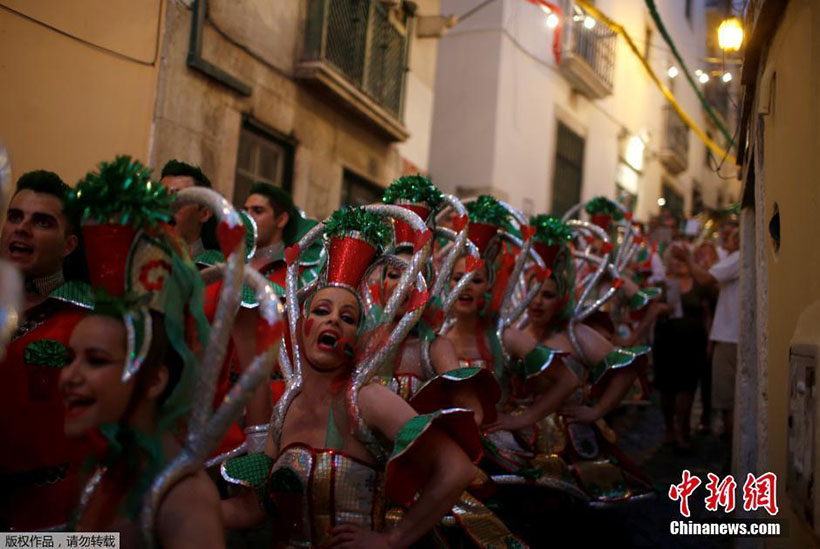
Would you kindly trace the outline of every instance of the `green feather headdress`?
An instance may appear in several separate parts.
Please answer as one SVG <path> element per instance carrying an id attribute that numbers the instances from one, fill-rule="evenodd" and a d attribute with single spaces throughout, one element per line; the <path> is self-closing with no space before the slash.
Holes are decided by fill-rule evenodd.
<path id="1" fill-rule="evenodd" d="M 429 205 L 432 209 L 436 209 L 443 200 L 443 193 L 434 185 L 430 179 L 424 176 L 417 174 L 418 175 L 403 176 L 395 180 L 385 191 L 382 199 L 385 204 L 394 204 L 400 200 L 406 200 L 415 203 L 419 203 L 423 202 Z"/>

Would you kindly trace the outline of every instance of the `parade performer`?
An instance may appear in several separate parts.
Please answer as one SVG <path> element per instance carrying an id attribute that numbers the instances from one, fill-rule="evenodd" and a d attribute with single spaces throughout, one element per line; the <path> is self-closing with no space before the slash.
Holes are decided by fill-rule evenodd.
<path id="1" fill-rule="evenodd" d="M 78 226 L 65 209 L 69 188 L 53 172 L 35 171 L 21 175 L 8 209 L 0 238 L 0 256 L 19 269 L 25 280 L 25 292 L 18 324 L 0 362 L 3 382 L 0 386 L 0 430 L 6 451 L 0 452 L 0 528 L 23 530 L 43 529 L 64 524 L 79 490 L 78 466 L 84 451 L 81 445 L 68 440 L 63 433 L 64 408 L 57 386 L 58 377 L 66 362 L 66 347 L 71 331 L 84 315 L 86 292 L 82 283 L 64 278 L 64 266 L 78 247 Z"/>
<path id="2" fill-rule="evenodd" d="M 241 242 L 245 231 L 236 212 L 217 194 L 209 193 L 213 200 L 222 200 L 223 252 L 228 258 L 228 269 L 238 282 L 228 289 L 225 307 L 217 312 L 218 320 L 211 331 L 202 309 L 203 284 L 182 242 L 168 224 L 171 198 L 163 187 L 150 181 L 150 172 L 138 162 L 121 156 L 84 177 L 73 194 L 72 207 L 81 212 L 90 278 L 94 293 L 94 312 L 78 323 L 71 336 L 68 364 L 60 375 L 60 389 L 66 405 L 65 434 L 73 438 L 86 438 L 93 443 L 92 474 L 84 489 L 72 527 L 82 531 L 121 531 L 127 546 L 139 542 L 139 527 L 148 545 L 224 547 L 224 534 L 220 519 L 218 493 L 202 469 L 202 462 L 240 412 L 255 387 L 269 373 L 272 350 L 265 369 L 253 368 L 242 377 L 242 391 L 235 390 L 215 414 L 211 411 L 216 375 L 221 364 L 231 323 L 222 320 L 237 301 L 243 266 Z M 196 352 L 206 357 L 201 368 Z M 269 302 L 276 302 L 271 291 Z"/>
<path id="3" fill-rule="evenodd" d="M 171 223 L 187 245 L 191 256 L 198 268 L 203 269 L 225 262 L 225 258 L 220 248 L 217 236 L 217 218 L 208 206 L 196 203 L 175 206 Z M 220 376 L 214 402 L 215 408 L 230 390 L 237 377 L 249 364 L 258 351 L 255 335 L 258 320 L 255 310 L 257 306 L 253 291 L 244 284 L 240 310 L 237 315 L 232 336 Z M 255 432 L 260 431 L 263 444 L 267 432 L 257 427 L 266 423 L 272 411 L 271 385 L 265 384 L 260 386 L 257 393 L 249 404 L 244 419 L 244 429 L 238 423 L 231 427 L 216 452 L 217 457 L 245 445 L 248 435 L 260 438 Z M 196 187 L 212 189 L 211 182 L 199 167 L 172 158 L 162 169 L 160 182 L 173 196 L 185 189 Z M 257 232 L 254 220 L 246 212 L 240 212 L 245 229 L 246 262 L 255 253 Z M 213 321 L 222 285 L 220 281 L 206 286 L 204 311 L 209 322 Z"/>
<path id="4" fill-rule="evenodd" d="M 530 448 L 536 456 L 532 463 L 545 474 L 579 483 L 591 501 L 598 503 L 620 501 L 647 494 L 651 488 L 643 474 L 633 465 L 615 445 L 615 434 L 602 418 L 621 403 L 640 371 L 646 367 L 648 347 L 616 348 L 596 331 L 579 320 L 581 311 L 588 311 L 573 299 L 577 290 L 571 246 L 572 230 L 559 219 L 548 216 L 538 216 L 530 221 L 536 228 L 536 249 L 548 266 L 547 272 L 531 272 L 529 283 L 539 286 L 539 291 L 528 307 L 528 333 L 544 344 L 565 353 L 563 359 L 583 383 L 561 408 L 560 412 L 545 419 L 530 434 Z M 593 279 L 588 281 L 587 291 L 598 284 Z"/>
<path id="5" fill-rule="evenodd" d="M 385 361 L 385 370 L 379 373 L 382 381 L 415 407 L 421 414 L 452 406 L 473 409 L 477 425 L 496 420 L 495 407 L 500 396 L 500 387 L 490 371 L 480 368 L 463 369 L 451 341 L 437 334 L 447 313 L 444 293 L 457 258 L 463 251 L 467 236 L 465 225 L 463 238 L 457 234 L 456 239 L 463 241 L 463 245 L 454 244 L 448 251 L 452 255 L 442 262 L 437 272 L 430 258 L 422 270 L 429 292 L 416 292 L 408 296 L 400 306 L 399 315 L 403 314 L 410 307 L 424 307 L 421 318 L 398 348 L 396 356 Z M 445 197 L 426 176 L 414 175 L 400 177 L 386 190 L 383 199 L 385 203 L 398 205 L 416 213 L 424 220 L 431 231 L 435 231 L 435 216 L 446 206 L 464 209 L 455 197 Z M 379 296 L 381 303 L 386 303 L 392 295 L 411 257 L 415 244 L 415 234 L 405 222 L 395 220 L 393 254 L 387 255 L 390 260 L 383 266 Z M 413 398 L 425 383 L 425 393 L 414 403 Z"/>
<path id="6" fill-rule="evenodd" d="M 556 410 L 577 385 L 577 380 L 563 364 L 555 351 L 541 345 L 529 335 L 512 327 L 505 328 L 499 337 L 496 324 L 502 300 L 497 297 L 506 290 L 493 285 L 493 277 L 497 270 L 503 267 L 501 258 L 497 257 L 501 245 L 497 236 L 500 230 L 508 225 L 510 216 L 507 210 L 491 196 L 481 196 L 476 201 L 468 203 L 470 239 L 480 251 L 482 259 L 476 262 L 469 257 L 459 259 L 451 276 L 454 285 L 470 271 L 477 271 L 471 282 L 459 293 L 454 309 L 455 322 L 444 335 L 454 343 L 462 366 L 475 366 L 489 369 L 495 374 L 503 389 L 502 404 L 510 397 L 514 376 L 524 383 L 540 377 L 546 388 L 525 412 L 515 415 L 499 414 L 498 419 L 486 427 L 490 431 L 513 431 L 529 425 Z"/>
<path id="7" fill-rule="evenodd" d="M 381 382 L 411 404 L 418 413 L 432 413 L 452 406 L 473 410 L 476 425 L 497 421 L 496 406 L 501 395 L 500 385 L 490 370 L 478 367 L 461 367 L 452 342 L 437 334 L 448 312 L 455 300 L 445 295 L 454 264 L 467 246 L 466 210 L 456 197 L 443 195 L 426 176 L 402 176 L 392 183 L 383 196 L 383 203 L 399 205 L 418 214 L 432 231 L 436 231 L 435 218 L 446 207 L 464 216 L 464 223 L 447 250 L 449 256 L 440 258 L 436 270 L 431 256 L 422 270 L 430 293 L 416 292 L 405 298 L 399 310 L 401 316 L 410 307 L 425 307 L 423 315 L 399 347 L 395 356 L 388 357 L 380 375 Z M 451 515 L 462 531 L 477 547 L 523 547 L 523 542 L 513 535 L 499 519 L 472 494 L 484 497 L 495 489 L 484 471 L 476 468 L 476 477 L 453 509 Z M 394 220 L 393 255 L 385 254 L 390 260 L 383 267 L 379 297 L 381 303 L 386 303 L 393 294 L 412 255 L 416 234 L 405 222 Z"/>
<path id="8" fill-rule="evenodd" d="M 284 253 L 285 248 L 294 244 L 311 228 L 318 223 L 314 220 L 305 218 L 295 205 L 289 193 L 278 186 L 263 182 L 257 182 L 252 185 L 245 203 L 245 209 L 256 222 L 258 232 L 255 252 L 249 264 L 272 281 L 279 295 L 284 295 L 286 263 Z M 315 245 L 310 250 L 306 250 L 300 260 L 300 283 L 304 285 L 315 279 L 322 264 L 321 246 Z"/>
<path id="9" fill-rule="evenodd" d="M 289 546 L 335 545 L 355 547 L 376 544 L 406 547 L 431 530 L 456 501 L 475 474 L 470 460 L 478 457 L 479 441 L 470 411 L 454 409 L 419 416 L 401 398 L 378 383 L 369 383 L 386 356 L 393 352 L 419 314 L 419 309 L 406 313 L 395 330 L 391 319 L 410 289 L 430 249 L 430 236 L 420 237 L 416 251 L 393 296 L 385 306 L 383 323 L 363 333 L 364 311 L 359 294 L 364 276 L 378 250 L 389 242 L 389 227 L 384 224 L 384 215 L 403 220 L 422 236 L 428 230 L 416 215 L 394 206 L 369 206 L 362 209 L 341 209 L 299 241 L 296 253 L 325 233 L 329 259 L 316 284 L 297 295 L 298 257 L 292 256 L 288 265 L 287 290 L 292 360 L 280 361 L 288 387 L 275 412 L 266 456 L 248 456 L 223 464 L 223 477 L 256 489 L 223 503 L 224 520 L 229 528 L 251 527 L 263 519 L 264 513 L 257 500 L 257 493 L 266 511 L 275 517 Z M 386 515 L 387 500 L 410 509 L 391 521 Z"/>

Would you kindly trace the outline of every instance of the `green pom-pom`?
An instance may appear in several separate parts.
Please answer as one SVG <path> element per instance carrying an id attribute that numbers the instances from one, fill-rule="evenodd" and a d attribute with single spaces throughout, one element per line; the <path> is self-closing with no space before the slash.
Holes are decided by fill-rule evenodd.
<path id="1" fill-rule="evenodd" d="M 382 199 L 385 204 L 393 204 L 400 200 L 406 200 L 416 203 L 427 203 L 431 208 L 436 209 L 443 200 L 443 193 L 427 177 L 417 174 L 418 175 L 403 176 L 395 180 L 385 191 Z"/>
<path id="2" fill-rule="evenodd" d="M 481 195 L 476 200 L 466 203 L 469 219 L 471 222 L 484 223 L 503 228 L 509 227 L 510 213 L 497 199 L 487 195 Z"/>
<path id="3" fill-rule="evenodd" d="M 559 218 L 543 214 L 539 214 L 530 218 L 530 225 L 536 228 L 536 232 L 533 238 L 537 242 L 543 243 L 548 245 L 565 244 L 571 241 L 572 235 L 570 228 Z"/>
<path id="4" fill-rule="evenodd" d="M 69 198 L 69 209 L 86 222 L 111 223 L 141 228 L 153 226 L 160 222 L 166 222 L 172 217 L 171 204 L 172 198 L 163 186 L 150 180 L 151 170 L 129 156 L 122 155 L 116 157 L 113 162 L 101 162 L 96 172 L 90 172 L 79 182 Z"/>
<path id="5" fill-rule="evenodd" d="M 598 214 L 607 215 L 617 221 L 623 219 L 624 216 L 622 210 L 613 202 L 607 198 L 602 196 L 594 198 L 588 202 L 585 208 L 588 214 L 593 215 Z"/>
<path id="6" fill-rule="evenodd" d="M 360 233 L 360 237 L 377 248 L 383 248 L 389 244 L 391 237 L 391 227 L 385 222 L 383 218 L 362 208 L 353 208 L 345 207 L 335 211 L 324 223 L 327 237 L 344 236 L 353 231 Z"/>

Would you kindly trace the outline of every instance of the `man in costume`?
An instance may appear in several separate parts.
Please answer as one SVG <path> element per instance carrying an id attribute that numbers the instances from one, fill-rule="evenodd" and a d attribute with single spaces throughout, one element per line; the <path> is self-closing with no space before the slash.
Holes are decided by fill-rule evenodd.
<path id="1" fill-rule="evenodd" d="M 175 211 L 172 224 L 190 249 L 191 256 L 196 262 L 206 251 L 206 246 L 203 240 L 203 231 L 212 218 L 212 212 L 208 209 L 199 205 L 189 204 L 179 208 Z M 183 189 L 196 186 L 208 188 L 212 188 L 211 182 L 199 168 L 172 158 L 162 169 L 160 183 L 171 193 L 175 193 Z"/>
<path id="2" fill-rule="evenodd" d="M 311 228 L 318 223 L 314 220 L 306 219 L 296 207 L 290 194 L 281 188 L 268 183 L 258 182 L 252 185 L 244 206 L 249 215 L 255 220 L 257 227 L 256 251 L 250 261 L 250 266 L 256 269 L 274 283 L 278 295 L 284 295 L 285 277 L 285 248 L 294 244 Z M 320 257 L 321 247 L 314 244 L 300 259 L 300 281 L 303 285 L 315 278 L 321 265 Z"/>
<path id="3" fill-rule="evenodd" d="M 66 347 L 71 331 L 83 316 L 83 284 L 76 281 L 65 282 L 63 267 L 67 259 L 78 247 L 77 227 L 65 210 L 68 187 L 55 173 L 43 171 L 25 173 L 18 181 L 0 236 L 0 255 L 18 268 L 25 278 L 24 304 L 17 331 L 12 337 L 0 366 L 3 382 L 0 386 L 0 430 L 6 451 L 0 453 L 0 529 L 41 529 L 65 523 L 78 492 L 76 468 L 81 449 L 67 441 L 63 433 L 64 405 L 57 389 L 59 373 L 66 363 Z"/>

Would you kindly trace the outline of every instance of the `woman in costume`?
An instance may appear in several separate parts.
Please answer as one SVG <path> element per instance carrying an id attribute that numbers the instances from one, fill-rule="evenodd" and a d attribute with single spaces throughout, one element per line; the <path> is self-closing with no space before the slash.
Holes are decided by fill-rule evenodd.
<path id="1" fill-rule="evenodd" d="M 513 431 L 529 425 L 556 410 L 577 385 L 577 379 L 562 363 L 556 352 L 542 345 L 526 333 L 511 327 L 504 329 L 499 338 L 496 328 L 496 317 L 500 309 L 501 296 L 505 290 L 497 280 L 494 288 L 492 277 L 502 268 L 505 254 L 497 254 L 500 247 L 496 236 L 509 222 L 509 213 L 498 201 L 488 196 L 481 196 L 476 201 L 468 203 L 470 239 L 479 249 L 483 259 L 476 262 L 470 257 L 461 258 L 456 264 L 451 278 L 454 285 L 469 272 L 475 271 L 474 276 L 465 289 L 461 291 L 454 306 L 455 321 L 444 335 L 453 343 L 462 366 L 471 366 L 491 369 L 503 388 L 502 407 L 511 394 L 513 382 L 529 383 L 536 378 L 541 378 L 545 388 L 531 404 L 516 414 L 501 413 L 495 422 L 487 426 L 487 431 Z M 496 254 L 503 256 L 496 262 Z"/>
<path id="2" fill-rule="evenodd" d="M 488 370 L 479 368 L 462 368 L 452 343 L 437 333 L 447 312 L 445 292 L 456 258 L 467 244 L 467 235 L 455 233 L 455 241 L 449 252 L 452 256 L 442 260 L 439 271 L 434 271 L 431 258 L 427 262 L 422 272 L 430 290 L 426 293 L 417 290 L 407 296 L 400 306 L 399 314 L 406 312 L 408 308 L 424 308 L 421 318 L 400 345 L 394 358 L 388 359 L 380 376 L 383 382 L 410 403 L 420 413 L 429 413 L 441 408 L 457 406 L 474 410 L 476 425 L 495 420 L 495 407 L 500 397 L 500 386 Z M 463 206 L 453 197 L 446 197 L 424 175 L 402 176 L 385 191 L 383 202 L 400 206 L 416 213 L 429 225 L 433 224 L 437 213 L 448 204 L 463 211 Z M 386 303 L 393 294 L 414 251 L 417 236 L 406 223 L 396 219 L 394 223 L 394 253 L 382 270 L 379 298 L 381 303 Z M 425 391 L 418 399 L 414 398 L 423 386 Z"/>
<path id="3" fill-rule="evenodd" d="M 82 319 L 71 335 L 68 364 L 61 372 L 59 385 L 66 404 L 65 430 L 68 437 L 87 437 L 96 448 L 89 464 L 95 467 L 81 497 L 73 527 L 81 531 L 121 531 L 125 546 L 139 546 L 138 527 L 146 544 L 167 547 L 223 547 L 224 535 L 220 519 L 219 498 L 212 481 L 203 472 L 202 463 L 240 413 L 255 389 L 268 375 L 275 349 L 262 356 L 245 373 L 218 412 L 211 414 L 215 385 L 231 326 L 228 311 L 234 310 L 243 276 L 242 243 L 244 232 L 238 214 L 217 193 L 202 189 L 190 190 L 218 203 L 225 232 L 235 236 L 223 239 L 223 250 L 228 260 L 225 299 L 220 299 L 216 325 L 210 330 L 201 307 L 204 285 L 183 244 L 167 224 L 171 199 L 163 187 L 149 181 L 150 171 L 128 157 L 117 157 L 113 163 L 102 163 L 98 173 L 90 173 L 77 186 L 70 205 L 82 214 L 83 230 L 94 300 L 93 313 Z M 258 292 L 269 320 L 276 324 L 275 301 L 271 290 L 269 298 Z M 195 352 L 203 349 L 206 357 L 201 368 Z M 265 283 L 257 272 L 256 288 Z"/>
<path id="4" fill-rule="evenodd" d="M 254 489 L 223 503 L 223 515 L 228 528 L 248 528 L 263 520 L 266 511 L 277 519 L 283 543 L 296 546 L 326 545 L 343 547 L 376 546 L 407 546 L 432 529 L 457 500 L 474 475 L 471 459 L 478 456 L 478 436 L 469 411 L 455 409 L 419 416 L 401 398 L 378 383 L 369 383 L 385 356 L 393 351 L 411 322 L 399 321 L 399 329 L 386 336 L 384 328 L 393 325 L 389 318 L 406 295 L 430 249 L 429 240 L 417 249 L 394 297 L 385 305 L 385 324 L 372 330 L 367 341 L 360 333 L 364 313 L 359 294 L 361 282 L 376 253 L 390 238 L 383 216 L 400 218 L 422 234 L 426 229 L 418 216 L 393 206 L 372 206 L 360 209 L 336 211 L 327 221 L 310 231 L 297 245 L 304 250 L 324 232 L 327 238 L 328 262 L 318 282 L 299 296 L 296 289 L 298 266 L 293 257 L 287 268 L 288 311 L 301 311 L 289 317 L 292 358 L 279 354 L 288 387 L 275 412 L 266 454 L 230 460 L 223 465 L 223 477 Z M 387 500 L 410 507 L 400 518 L 387 518 Z"/>
<path id="5" fill-rule="evenodd" d="M 547 272 L 531 272 L 528 284 L 539 286 L 539 291 L 528 307 L 529 324 L 526 329 L 528 333 L 542 343 L 565 353 L 563 359 L 583 383 L 561 408 L 560 412 L 534 428 L 531 450 L 537 455 L 533 463 L 538 468 L 548 463 L 552 471 L 561 471 L 564 478 L 569 470 L 593 502 L 619 501 L 647 493 L 651 486 L 643 475 L 615 446 L 615 434 L 602 419 L 619 405 L 637 377 L 639 371 L 646 366 L 647 347 L 617 348 L 592 328 L 580 322 L 572 322 L 577 308 L 573 301 L 576 285 L 570 241 L 572 237 L 571 228 L 556 218 L 544 215 L 532 218 L 531 223 L 536 229 L 534 246 L 547 265 Z"/>

